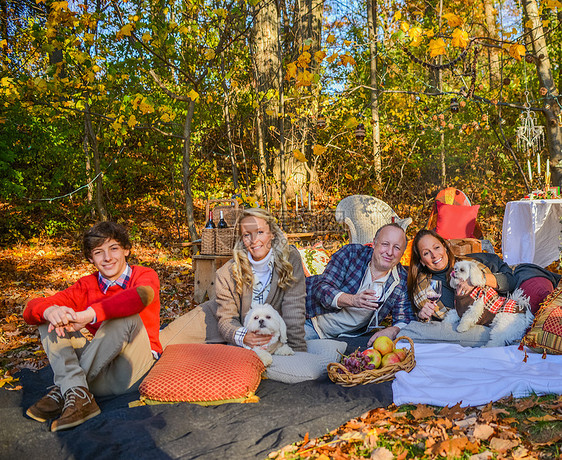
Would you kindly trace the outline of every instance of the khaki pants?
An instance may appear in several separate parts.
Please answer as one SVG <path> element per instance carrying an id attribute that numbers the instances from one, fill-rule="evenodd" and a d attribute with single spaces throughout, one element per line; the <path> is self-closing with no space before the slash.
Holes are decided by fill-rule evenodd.
<path id="1" fill-rule="evenodd" d="M 104 321 L 92 340 L 88 341 L 80 332 L 68 333 L 62 339 L 54 331 L 48 332 L 48 323 L 38 326 L 42 343 L 54 373 L 54 383 L 61 388 L 63 394 L 69 389 L 76 386 L 87 387 L 95 396 L 116 395 L 136 390 L 142 378 L 150 369 L 154 361 L 147 332 L 139 315 L 132 316 Z"/>
<path id="2" fill-rule="evenodd" d="M 169 345 L 176 344 L 199 343 L 225 343 L 224 339 L 220 333 L 215 315 L 218 305 L 213 299 L 198 306 L 175 320 L 166 327 L 160 331 L 160 341 L 163 348 Z"/>

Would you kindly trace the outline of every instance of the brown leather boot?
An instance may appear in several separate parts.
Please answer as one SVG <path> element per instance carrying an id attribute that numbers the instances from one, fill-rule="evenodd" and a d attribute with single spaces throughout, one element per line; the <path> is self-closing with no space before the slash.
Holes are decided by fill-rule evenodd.
<path id="1" fill-rule="evenodd" d="M 64 405 L 64 400 L 60 388 L 57 386 L 52 386 L 50 391 L 42 398 L 33 405 L 26 411 L 26 415 L 35 420 L 40 422 L 44 422 L 48 420 L 57 418 L 62 413 Z"/>
<path id="2" fill-rule="evenodd" d="M 68 429 L 76 426 L 100 414 L 101 411 L 92 394 L 87 388 L 78 386 L 68 389 L 64 396 L 65 401 L 63 410 L 61 416 L 52 422 L 51 429 L 52 432 Z"/>

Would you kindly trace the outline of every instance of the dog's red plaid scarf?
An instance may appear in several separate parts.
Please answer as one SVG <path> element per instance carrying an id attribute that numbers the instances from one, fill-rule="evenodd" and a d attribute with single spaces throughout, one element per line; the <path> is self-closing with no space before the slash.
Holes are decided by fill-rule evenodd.
<path id="1" fill-rule="evenodd" d="M 475 287 L 469 295 L 475 300 L 482 298 L 484 302 L 484 306 L 490 313 L 495 314 L 499 312 L 506 313 L 519 313 L 520 309 L 514 300 L 499 296 L 499 294 L 492 288 L 487 286 L 483 288 Z"/>

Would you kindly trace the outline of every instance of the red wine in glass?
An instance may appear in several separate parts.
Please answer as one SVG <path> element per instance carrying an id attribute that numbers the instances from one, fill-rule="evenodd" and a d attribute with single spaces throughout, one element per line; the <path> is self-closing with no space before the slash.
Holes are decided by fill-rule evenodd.
<path id="1" fill-rule="evenodd" d="M 432 302 L 436 302 L 441 298 L 442 292 L 442 288 L 441 281 L 437 280 L 430 280 L 429 285 L 427 289 L 427 298 Z"/>

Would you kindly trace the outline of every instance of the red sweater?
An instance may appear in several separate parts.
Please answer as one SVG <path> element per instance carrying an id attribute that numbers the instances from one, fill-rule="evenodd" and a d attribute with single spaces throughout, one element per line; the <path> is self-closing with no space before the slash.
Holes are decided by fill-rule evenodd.
<path id="1" fill-rule="evenodd" d="M 127 289 L 123 290 L 120 286 L 111 286 L 104 295 L 99 288 L 97 272 L 79 279 L 76 283 L 64 290 L 50 297 L 33 299 L 28 302 L 23 313 L 23 317 L 28 324 L 40 324 L 45 322 L 43 314 L 48 307 L 55 305 L 70 307 L 76 311 L 82 311 L 91 306 L 96 314 L 97 323 L 85 326 L 94 335 L 104 320 L 129 316 L 139 313 L 149 336 L 152 350 L 161 353 L 162 349 L 159 339 L 160 317 L 159 279 L 157 274 L 153 269 L 140 266 L 131 266 L 132 272 Z M 151 304 L 144 306 L 135 288 L 139 286 L 150 286 L 154 291 L 155 296 Z"/>

